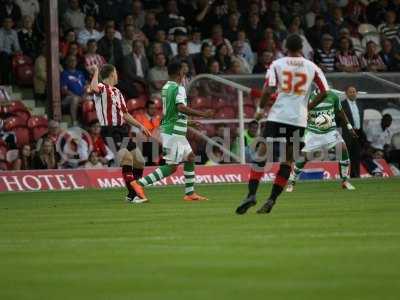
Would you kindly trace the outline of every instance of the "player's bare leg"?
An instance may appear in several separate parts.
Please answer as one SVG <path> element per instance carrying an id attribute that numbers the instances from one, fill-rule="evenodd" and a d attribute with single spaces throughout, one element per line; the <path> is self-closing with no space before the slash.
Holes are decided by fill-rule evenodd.
<path id="1" fill-rule="evenodd" d="M 341 158 L 339 162 L 339 171 L 342 182 L 341 184 L 343 189 L 350 190 L 355 190 L 355 188 L 349 181 L 349 171 L 350 161 L 348 151 L 345 143 L 341 143 Z"/>
<path id="2" fill-rule="evenodd" d="M 286 185 L 288 181 L 291 171 L 291 167 L 293 160 L 293 143 L 289 142 L 286 145 L 286 154 L 287 158 L 285 162 L 281 163 L 272 187 L 271 193 L 268 199 L 261 208 L 257 210 L 257 213 L 260 214 L 270 213 L 277 200 L 277 199 L 282 192 Z"/>
<path id="3" fill-rule="evenodd" d="M 185 188 L 185 193 L 184 200 L 187 201 L 198 201 L 209 200 L 205 197 L 201 196 L 196 193 L 195 192 L 194 188 L 195 180 L 195 155 L 192 151 L 188 156 L 186 162 L 184 162 L 184 166 Z"/>
<path id="4" fill-rule="evenodd" d="M 286 192 L 293 192 L 294 190 L 295 185 L 301 174 L 307 162 L 307 161 L 305 158 L 304 160 L 298 161 L 296 161 L 293 167 L 293 169 L 290 175 L 288 183 L 286 188 Z"/>
<path id="5" fill-rule="evenodd" d="M 257 162 L 253 162 L 251 167 L 250 174 L 250 178 L 248 184 L 248 195 L 237 208 L 236 211 L 237 214 L 242 214 L 246 213 L 248 209 L 255 205 L 256 205 L 256 194 L 258 189 L 259 183 L 264 174 L 264 168 L 266 163 L 265 159 L 260 159 L 261 158 L 265 158 L 267 150 L 267 147 L 265 143 L 261 143 L 258 148 L 256 157 L 261 160 Z"/>

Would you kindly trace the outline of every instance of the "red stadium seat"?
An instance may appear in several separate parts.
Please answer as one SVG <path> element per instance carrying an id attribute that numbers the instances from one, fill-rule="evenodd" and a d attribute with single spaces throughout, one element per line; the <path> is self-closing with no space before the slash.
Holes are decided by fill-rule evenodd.
<path id="1" fill-rule="evenodd" d="M 24 103 L 18 100 L 14 101 L 12 101 L 6 106 L 5 111 L 8 114 L 15 115 L 13 116 L 18 116 L 22 118 L 27 122 L 30 117 L 30 113 L 26 106 L 25 107 Z"/>
<path id="2" fill-rule="evenodd" d="M 15 117 L 10 117 L 5 120 L 4 123 L 4 130 L 7 131 L 12 131 L 17 128 L 21 127 L 25 127 L 26 129 L 27 122 L 26 120 L 20 117 L 14 116 Z"/>
<path id="3" fill-rule="evenodd" d="M 155 103 L 156 110 L 157 109 L 162 109 L 163 106 L 162 101 L 160 98 L 156 97 L 151 100 Z"/>
<path id="4" fill-rule="evenodd" d="M 210 103 L 209 99 L 208 99 L 204 97 L 197 97 L 193 99 L 192 99 L 190 103 L 190 106 L 194 109 L 201 109 L 208 108 L 210 107 Z"/>
<path id="5" fill-rule="evenodd" d="M 255 114 L 256 109 L 255 108 L 253 105 L 244 105 L 244 114 L 245 118 L 253 118 Z"/>
<path id="6" fill-rule="evenodd" d="M 88 125 L 95 121 L 98 121 L 98 119 L 96 111 L 91 111 L 87 113 L 86 113 L 84 117 L 84 122 L 87 126 Z"/>
<path id="7" fill-rule="evenodd" d="M 138 109 L 130 111 L 129 112 L 131 115 L 135 117 L 136 115 L 145 113 L 145 109 L 143 108 L 138 108 Z"/>
<path id="8" fill-rule="evenodd" d="M 46 117 L 40 116 L 32 116 L 28 121 L 28 126 L 31 130 L 33 140 L 35 141 L 39 140 L 42 136 L 48 132 L 48 120 Z"/>
<path id="9" fill-rule="evenodd" d="M 18 55 L 13 57 L 12 62 L 12 71 L 15 77 L 15 78 L 17 85 L 26 86 L 32 86 L 33 84 L 33 62 L 31 58 L 27 56 L 23 55 Z"/>
<path id="10" fill-rule="evenodd" d="M 30 132 L 28 128 L 26 127 L 20 127 L 16 128 L 12 131 L 15 133 L 17 141 L 17 147 L 20 148 L 25 145 L 30 144 Z"/>
<path id="11" fill-rule="evenodd" d="M 136 110 L 141 109 L 143 109 L 145 106 L 146 101 L 143 99 L 138 98 L 135 98 L 127 100 L 126 104 L 128 109 L 129 113 L 131 113 Z"/>
<path id="12" fill-rule="evenodd" d="M 236 115 L 235 109 L 232 107 L 231 107 L 227 106 L 229 107 L 224 107 L 218 110 L 215 116 L 216 119 L 234 119 Z"/>
<path id="13" fill-rule="evenodd" d="M 92 100 L 85 100 L 82 104 L 82 110 L 83 114 L 87 113 L 88 112 L 94 111 L 95 109 L 94 104 Z"/>
<path id="14" fill-rule="evenodd" d="M 218 109 L 223 108 L 227 106 L 230 106 L 230 102 L 222 98 L 217 98 L 219 99 L 213 99 L 212 102 L 212 107 Z"/>
<path id="15" fill-rule="evenodd" d="M 83 122 L 85 125 L 89 125 L 91 123 L 96 120 L 98 120 L 97 115 L 94 104 L 95 103 L 91 100 L 85 100 L 82 104 L 82 113 L 83 117 L 82 118 Z"/>

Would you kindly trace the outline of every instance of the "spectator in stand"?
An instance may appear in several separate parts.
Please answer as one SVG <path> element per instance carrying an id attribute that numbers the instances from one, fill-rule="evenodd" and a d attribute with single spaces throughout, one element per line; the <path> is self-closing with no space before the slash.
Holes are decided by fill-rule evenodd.
<path id="1" fill-rule="evenodd" d="M 31 170 L 33 167 L 33 159 L 30 145 L 24 145 L 20 150 L 19 148 L 19 153 L 18 157 L 13 163 L 12 170 Z"/>
<path id="2" fill-rule="evenodd" d="M 40 8 L 38 0 L 15 0 L 15 2 L 19 7 L 21 11 L 21 15 L 24 16 L 29 16 L 32 20 L 33 23 L 40 11 Z"/>
<path id="3" fill-rule="evenodd" d="M 334 7 L 333 10 L 329 24 L 329 29 L 330 33 L 334 38 L 335 40 L 338 39 L 340 31 L 343 27 L 346 27 L 346 23 L 343 17 L 343 13 L 341 8 L 339 7 Z"/>
<path id="4" fill-rule="evenodd" d="M 94 120 L 90 125 L 89 129 L 89 133 L 91 140 L 92 141 L 87 141 L 84 136 L 84 140 L 88 143 L 91 143 L 92 149 L 93 152 L 96 153 L 97 159 L 104 165 L 110 165 L 111 163 L 115 158 L 114 154 L 113 153 L 107 145 L 103 138 L 101 134 L 101 126 L 99 122 L 100 121 Z"/>
<path id="5" fill-rule="evenodd" d="M 235 41 L 233 44 L 233 49 L 234 51 L 231 59 L 234 60 L 240 64 L 241 73 L 244 74 L 249 74 L 251 73 L 251 69 L 250 66 L 244 57 L 244 47 L 243 42 L 239 41 Z"/>
<path id="6" fill-rule="evenodd" d="M 306 36 L 311 45 L 313 49 L 318 49 L 321 45 L 321 40 L 323 35 L 329 33 L 329 29 L 327 25 L 326 24 L 325 19 L 324 17 L 319 15 L 315 18 L 315 22 L 313 26 L 309 28 L 306 34 Z"/>
<path id="7" fill-rule="evenodd" d="M 349 73 L 359 72 L 361 69 L 359 60 L 357 56 L 351 47 L 351 43 L 349 39 L 345 37 L 341 37 L 339 41 L 339 48 L 337 52 L 336 63 L 336 68 L 338 71 L 345 72 L 351 72 Z"/>
<path id="8" fill-rule="evenodd" d="M 154 66 L 155 62 L 155 57 L 159 54 L 164 54 L 165 56 L 163 49 L 162 44 L 157 42 L 154 42 L 148 49 L 147 54 L 148 59 L 149 57 L 149 64 L 152 66 Z"/>
<path id="9" fill-rule="evenodd" d="M 61 40 L 59 44 L 60 52 L 60 58 L 63 59 L 66 57 L 69 51 L 70 43 L 77 42 L 77 37 L 75 31 L 72 29 L 70 29 L 65 32 L 62 40 Z"/>
<path id="10" fill-rule="evenodd" d="M 256 152 L 257 145 L 256 144 L 256 138 L 258 133 L 259 125 L 259 124 L 255 119 L 248 124 L 248 128 L 247 129 L 244 133 L 245 147 L 245 154 L 246 162 L 250 163 L 250 162 L 254 161 L 254 155 Z M 237 140 L 238 146 L 239 144 L 239 136 Z"/>
<path id="11" fill-rule="evenodd" d="M 122 36 L 121 32 L 116 29 L 116 24 L 115 20 L 111 19 L 108 19 L 105 23 L 103 27 L 104 28 L 103 37 L 105 34 L 105 30 L 107 27 L 111 27 L 114 28 L 114 37 L 119 40 L 122 40 Z"/>
<path id="12" fill-rule="evenodd" d="M 187 43 L 187 36 L 186 32 L 181 30 L 182 29 L 175 29 L 174 32 L 173 37 L 174 35 L 174 39 L 170 44 L 172 52 L 173 57 L 174 56 L 178 55 L 178 45 L 182 43 Z"/>
<path id="13" fill-rule="evenodd" d="M 22 19 L 22 27 L 18 34 L 19 43 L 23 54 L 28 56 L 34 60 L 39 54 L 40 50 L 40 42 L 41 38 L 33 29 L 33 18 L 29 15 L 25 15 Z"/>
<path id="14" fill-rule="evenodd" d="M 0 78 L 2 81 L 2 83 L 6 85 L 10 83 L 11 67 L 11 63 L 13 55 L 19 54 L 21 50 L 18 38 L 17 32 L 13 29 L 12 30 L 13 22 L 10 17 L 6 17 L 3 21 L 3 26 L 0 30 L 0 65 L 2 70 Z"/>
<path id="15" fill-rule="evenodd" d="M 109 26 L 105 28 L 105 33 L 104 37 L 99 40 L 98 45 L 98 53 L 104 57 L 107 63 L 115 65 L 119 67 L 123 57 L 123 53 L 122 48 L 121 41 L 115 37 L 115 30 L 113 26 Z"/>
<path id="16" fill-rule="evenodd" d="M 312 3 L 310 11 L 305 14 L 305 24 L 308 29 L 313 27 L 316 25 L 317 19 L 321 14 L 321 5 L 319 0 L 313 0 Z"/>
<path id="17" fill-rule="evenodd" d="M 240 63 L 235 60 L 232 60 L 230 64 L 229 69 L 228 68 L 226 72 L 223 73 L 230 75 L 243 75 L 241 68 L 241 67 Z"/>
<path id="18" fill-rule="evenodd" d="M 254 54 L 248 41 L 246 35 L 246 31 L 242 30 L 239 30 L 237 38 L 237 41 L 240 41 L 243 45 L 243 56 L 251 68 L 255 63 L 255 61 Z"/>
<path id="19" fill-rule="evenodd" d="M 143 32 L 150 41 L 153 42 L 155 38 L 157 32 L 159 28 L 159 24 L 156 18 L 156 14 L 154 12 L 150 11 L 148 12 L 146 12 L 145 23 L 142 29 Z"/>
<path id="20" fill-rule="evenodd" d="M 155 38 L 155 42 L 161 43 L 163 48 L 163 52 L 169 60 L 172 56 L 172 51 L 171 47 L 169 43 L 166 39 L 166 34 L 164 30 L 162 29 L 158 29 Z"/>
<path id="21" fill-rule="evenodd" d="M 350 45 L 351 43 L 352 48 L 357 56 L 361 56 L 362 55 L 364 51 L 364 47 L 361 42 L 361 39 L 358 37 L 361 36 L 357 33 L 351 35 L 349 28 L 345 27 L 343 27 L 340 31 L 338 41 L 336 41 L 337 47 L 339 43 L 337 42 L 341 40 L 342 37 L 344 37 L 350 40 Z"/>
<path id="22" fill-rule="evenodd" d="M 195 74 L 195 69 L 193 63 L 192 58 L 189 53 L 188 44 L 187 42 L 182 42 L 178 44 L 178 54 L 172 58 L 171 62 L 180 62 L 185 61 L 188 63 L 189 67 L 189 71 L 192 75 Z"/>
<path id="23" fill-rule="evenodd" d="M 62 19 L 63 29 L 67 29 L 71 28 L 78 32 L 79 31 L 83 29 L 85 25 L 85 14 L 81 11 L 79 0 L 69 0 L 68 7 L 68 8 L 64 14 L 63 13 Z"/>
<path id="24" fill-rule="evenodd" d="M 257 50 L 260 38 L 260 32 L 262 32 L 262 26 L 260 22 L 260 17 L 258 13 L 251 13 L 249 16 L 248 23 L 246 27 L 246 32 L 250 42 L 252 50 L 255 51 Z"/>
<path id="25" fill-rule="evenodd" d="M 224 30 L 225 34 L 225 37 L 230 41 L 235 41 L 237 38 L 239 30 L 240 30 L 239 25 L 239 17 L 238 13 L 234 12 L 230 14 L 228 18 L 228 22 L 227 26 Z"/>
<path id="26" fill-rule="evenodd" d="M 33 169 L 56 169 L 57 167 L 58 160 L 55 151 L 55 147 L 51 139 L 44 139 L 38 151 L 35 152 L 32 163 Z"/>
<path id="27" fill-rule="evenodd" d="M 136 35 L 135 34 L 135 28 L 133 25 L 127 24 L 126 24 L 124 29 L 124 33 L 123 37 L 121 41 L 123 56 L 124 56 L 128 55 L 132 53 L 132 46 L 135 39 L 137 39 Z"/>
<path id="28" fill-rule="evenodd" d="M 194 12 L 193 25 L 201 30 L 202 34 L 204 37 L 209 36 L 209 32 L 210 33 L 212 28 L 212 24 L 215 24 L 216 19 L 215 15 L 215 11 L 216 11 L 213 5 L 213 2 L 208 0 L 198 0 L 197 3 L 197 8 Z"/>
<path id="29" fill-rule="evenodd" d="M 167 32 L 171 29 L 175 29 L 181 27 L 185 28 L 186 26 L 185 22 L 185 18 L 181 13 L 178 8 L 177 1 L 175 0 L 167 0 L 166 3 L 164 11 L 158 18 L 160 22 L 159 23 L 161 28 L 162 28 Z"/>
<path id="30" fill-rule="evenodd" d="M 188 45 L 188 50 L 190 55 L 196 54 L 201 52 L 201 47 L 202 43 L 201 36 L 201 31 L 197 28 L 193 28 L 192 30 L 190 42 L 189 40 Z"/>
<path id="31" fill-rule="evenodd" d="M 77 59 L 77 68 L 80 70 L 84 70 L 82 50 L 77 42 L 71 42 L 69 45 L 69 47 L 66 57 L 71 56 L 75 56 Z M 62 61 L 62 65 L 65 67 L 66 62 L 65 64 L 66 59 L 63 59 Z"/>
<path id="32" fill-rule="evenodd" d="M 37 141 L 36 146 L 36 150 L 38 150 L 40 149 L 43 142 L 43 141 L 47 139 L 51 141 L 54 146 L 58 141 L 60 137 L 63 133 L 63 131 L 60 127 L 60 123 L 54 120 L 50 120 L 48 124 L 48 132 Z"/>
<path id="33" fill-rule="evenodd" d="M 386 71 L 388 69 L 387 68 L 381 57 L 379 55 L 377 51 L 377 46 L 374 41 L 369 41 L 366 46 L 366 51 L 362 57 L 361 58 L 361 65 L 364 70 L 370 72 Z"/>
<path id="34" fill-rule="evenodd" d="M 391 129 L 392 122 L 392 118 L 390 114 L 384 114 L 379 124 L 374 123 L 370 123 L 365 130 L 367 142 L 365 146 L 367 147 L 367 155 L 374 159 L 381 158 L 385 158 L 385 153 L 387 153 L 389 149 L 391 142 L 392 135 L 393 133 Z"/>
<path id="35" fill-rule="evenodd" d="M 149 70 L 149 77 L 150 91 L 153 96 L 160 96 L 160 91 L 163 86 L 168 80 L 168 73 L 166 65 L 166 59 L 164 54 L 160 53 L 155 58 L 155 66 Z"/>
<path id="36" fill-rule="evenodd" d="M 387 39 L 383 39 L 382 42 L 382 49 L 379 53 L 380 56 L 382 60 L 386 66 L 388 71 L 397 71 L 400 69 L 399 67 L 400 63 L 396 56 L 395 51 L 394 53 L 393 47 L 392 40 Z M 397 56 L 399 56 L 398 53 Z"/>
<path id="37" fill-rule="evenodd" d="M 80 31 L 79 31 L 77 40 L 80 45 L 83 49 L 85 49 L 88 41 L 94 39 L 97 43 L 102 37 L 104 35 L 95 29 L 96 25 L 96 19 L 92 16 L 90 15 L 85 17 L 85 28 Z"/>
<path id="38" fill-rule="evenodd" d="M 224 73 L 226 72 L 231 65 L 231 56 L 229 53 L 229 51 L 227 45 L 223 44 L 220 44 L 216 49 L 215 55 L 214 58 L 219 62 L 221 71 Z"/>
<path id="39" fill-rule="evenodd" d="M 22 16 L 20 7 L 16 4 L 15 4 L 13 0 L 3 0 L 0 4 L 0 23 L 4 24 L 3 23 L 6 18 L 10 18 L 12 20 L 13 24 L 17 24 L 21 19 L 21 15 Z"/>
<path id="40" fill-rule="evenodd" d="M 274 55 L 272 52 L 265 50 L 264 50 L 258 58 L 258 63 L 254 66 L 252 74 L 262 74 L 266 75 L 266 73 L 270 65 L 274 59 Z"/>
<path id="41" fill-rule="evenodd" d="M 215 75 L 220 75 L 222 74 L 220 70 L 219 62 L 217 60 L 213 59 L 209 61 L 208 66 L 208 73 Z"/>
<path id="42" fill-rule="evenodd" d="M 146 111 L 135 116 L 136 120 L 146 128 L 150 132 L 152 137 L 157 137 L 159 134 L 159 130 L 161 119 L 159 115 L 157 115 L 157 110 L 154 102 L 150 100 L 146 102 Z M 147 138 L 143 136 L 141 139 L 144 139 L 142 144 L 143 148 L 143 156 L 148 159 L 146 165 L 153 165 L 158 162 L 159 158 L 157 154 L 153 149 L 153 143 L 157 143 L 157 140 L 151 137 Z"/>
<path id="43" fill-rule="evenodd" d="M 229 40 L 225 38 L 224 38 L 222 26 L 218 24 L 217 24 L 213 26 L 211 38 L 204 41 L 205 42 L 209 44 L 211 46 L 212 54 L 216 54 L 216 49 L 221 45 L 225 44 L 227 48 L 229 54 L 233 54 L 233 49 L 231 44 Z"/>
<path id="44" fill-rule="evenodd" d="M 385 22 L 380 24 L 378 27 L 378 31 L 386 38 L 392 40 L 396 40 L 397 44 L 398 43 L 400 42 L 400 24 L 396 23 L 396 12 L 392 10 L 390 10 L 386 12 L 385 17 Z"/>
<path id="45" fill-rule="evenodd" d="M 316 52 L 314 58 L 314 62 L 325 72 L 331 72 L 335 71 L 336 55 L 336 49 L 333 48 L 333 38 L 332 36 L 328 34 L 324 34 L 322 37 L 322 47 L 316 50 Z"/>
<path id="46" fill-rule="evenodd" d="M 93 151 L 89 154 L 88 161 L 86 161 L 83 167 L 86 169 L 99 169 L 104 167 L 104 166 L 100 161 L 97 152 Z"/>
<path id="47" fill-rule="evenodd" d="M 39 101 L 44 102 L 46 99 L 47 74 L 47 65 L 46 61 L 47 53 L 47 48 L 45 44 L 41 42 L 41 53 L 36 59 L 34 63 L 33 81 L 34 87 L 34 97 L 36 101 Z"/>
<path id="48" fill-rule="evenodd" d="M 306 37 L 305 37 L 301 28 L 301 20 L 299 16 L 294 16 L 296 17 L 293 17 L 292 21 L 289 26 L 288 31 L 289 34 L 296 34 L 300 36 L 302 40 L 303 48 L 302 47 L 302 52 L 305 58 L 312 60 L 313 58 L 314 52 Z M 282 48 L 285 49 L 286 39 L 283 42 Z"/>
<path id="49" fill-rule="evenodd" d="M 97 43 L 95 39 L 90 39 L 87 43 L 87 49 L 86 53 L 84 57 L 84 64 L 85 70 L 89 73 L 87 74 L 92 74 L 93 66 L 96 65 L 99 69 L 106 63 L 105 59 L 101 55 L 97 53 Z"/>
<path id="50" fill-rule="evenodd" d="M 139 0 L 133 0 L 132 3 L 132 14 L 135 20 L 135 25 L 137 28 L 141 28 L 144 26 L 145 22 L 145 16 L 146 14 L 143 8 L 143 5 L 141 1 Z"/>
<path id="51" fill-rule="evenodd" d="M 81 71 L 76 69 L 77 65 L 77 58 L 74 56 L 68 56 L 66 60 L 66 66 L 65 70 L 61 74 L 61 86 L 63 98 L 62 103 L 64 109 L 68 109 L 71 116 L 73 125 L 78 125 L 78 112 L 79 106 L 85 93 L 86 79 L 85 74 Z"/>
<path id="52" fill-rule="evenodd" d="M 207 73 L 208 69 L 208 63 L 212 57 L 212 55 L 211 46 L 207 43 L 203 43 L 201 48 L 201 52 L 193 56 L 193 62 L 195 69 L 196 74 L 198 74 Z"/>
<path id="53" fill-rule="evenodd" d="M 276 37 L 275 37 L 273 29 L 269 27 L 268 27 L 264 30 L 263 34 L 263 38 L 261 39 L 260 40 L 257 46 L 257 53 L 260 53 L 265 50 L 270 50 L 271 48 L 271 43 L 275 43 L 276 45 Z"/>
<path id="54" fill-rule="evenodd" d="M 96 0 L 86 0 L 82 6 L 82 10 L 85 15 L 94 17 L 94 19 L 98 19 L 100 15 L 100 7 Z"/>
<path id="55" fill-rule="evenodd" d="M 132 82 L 138 80 L 144 81 L 148 77 L 149 65 L 146 57 L 143 43 L 137 40 L 132 43 L 132 53 L 127 55 L 123 59 L 123 63 L 121 68 L 121 72 L 123 76 L 123 78 L 128 80 Z"/>
<path id="56" fill-rule="evenodd" d="M 130 12 L 132 9 L 132 1 L 128 0 L 99 0 L 98 3 L 100 7 L 100 16 L 99 20 L 115 20 L 116 23 L 120 24 L 123 18 L 126 14 L 126 12 Z"/>

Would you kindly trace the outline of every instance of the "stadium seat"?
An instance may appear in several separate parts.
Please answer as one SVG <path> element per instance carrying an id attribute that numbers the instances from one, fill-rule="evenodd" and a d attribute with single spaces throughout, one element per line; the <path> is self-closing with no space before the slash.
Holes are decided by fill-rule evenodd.
<path id="1" fill-rule="evenodd" d="M 138 109 L 130 111 L 129 112 L 131 115 L 135 117 L 136 115 L 145 113 L 145 108 L 138 108 Z"/>
<path id="2" fill-rule="evenodd" d="M 27 121 L 20 117 L 10 117 L 5 120 L 4 125 L 4 130 L 7 131 L 11 131 L 15 133 L 17 140 L 17 144 L 18 148 L 22 146 L 30 143 L 30 132 L 27 126 Z"/>
<path id="3" fill-rule="evenodd" d="M 254 106 L 255 105 L 244 105 L 244 117 L 247 118 L 253 118 L 255 114 L 256 110 Z"/>
<path id="4" fill-rule="evenodd" d="M 48 132 L 48 120 L 46 117 L 40 116 L 32 116 L 28 121 L 28 125 L 27 123 L 28 128 L 30 128 L 33 140 L 35 141 L 39 140 L 42 136 Z"/>
<path id="5" fill-rule="evenodd" d="M 13 57 L 12 62 L 12 71 L 14 75 L 17 85 L 24 86 L 32 86 L 33 84 L 33 62 L 31 58 L 27 56 L 23 55 L 18 55 Z"/>
<path id="6" fill-rule="evenodd" d="M 382 114 L 377 110 L 373 109 L 365 109 L 364 112 L 364 120 L 380 120 L 382 118 Z"/>
<path id="7" fill-rule="evenodd" d="M 145 106 L 146 101 L 144 99 L 138 98 L 135 98 L 127 100 L 126 104 L 127 106 L 128 112 L 132 114 L 132 112 L 139 109 L 143 109 Z"/>
<path id="8" fill-rule="evenodd" d="M 218 99 L 213 99 L 212 102 L 212 107 L 218 109 L 219 109 L 223 108 L 227 106 L 232 106 L 230 101 L 227 100 L 222 98 L 216 98 Z"/>
<path id="9" fill-rule="evenodd" d="M 92 111 L 96 110 L 95 109 L 93 101 L 89 100 L 85 100 L 84 102 L 83 100 L 82 107 L 82 112 L 85 113 Z"/>
<path id="10" fill-rule="evenodd" d="M 17 100 L 15 101 L 11 101 L 8 106 L 7 104 L 6 111 L 6 113 L 22 118 L 27 122 L 30 117 L 31 116 L 29 111 L 22 101 Z"/>
<path id="11" fill-rule="evenodd" d="M 210 106 L 210 102 L 207 98 L 203 97 L 197 97 L 193 99 L 192 99 L 190 103 L 190 106 L 194 109 L 200 109 L 209 108 Z"/>
<path id="12" fill-rule="evenodd" d="M 155 97 L 153 98 L 152 99 L 152 100 L 155 104 L 156 109 L 162 109 L 163 106 L 162 101 L 159 97 Z"/>
<path id="13" fill-rule="evenodd" d="M 235 118 L 236 112 L 235 114 L 235 109 L 232 107 L 231 107 L 227 106 L 229 107 L 224 107 L 218 110 L 215 116 L 216 119 L 231 119 Z"/>
<path id="14" fill-rule="evenodd" d="M 92 100 L 85 100 L 82 104 L 82 120 L 85 125 L 88 125 L 92 122 L 98 119 L 94 104 Z"/>
<path id="15" fill-rule="evenodd" d="M 27 125 L 27 121 L 24 121 L 26 120 L 22 118 L 17 116 L 7 118 L 4 122 L 4 130 L 7 131 L 12 131 L 16 128 L 21 127 L 26 127 Z"/>
<path id="16" fill-rule="evenodd" d="M 20 127 L 16 128 L 12 131 L 15 133 L 17 141 L 16 141 L 18 149 L 25 145 L 30 144 L 31 139 L 30 138 L 30 132 L 28 128 L 26 127 Z"/>

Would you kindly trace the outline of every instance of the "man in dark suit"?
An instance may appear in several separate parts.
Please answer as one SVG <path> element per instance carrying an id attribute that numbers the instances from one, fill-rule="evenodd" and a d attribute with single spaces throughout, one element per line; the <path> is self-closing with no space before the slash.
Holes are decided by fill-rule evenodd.
<path id="1" fill-rule="evenodd" d="M 107 63 L 112 64 L 118 67 L 120 66 L 121 60 L 123 56 L 121 41 L 115 38 L 115 30 L 113 26 L 109 26 L 105 28 L 105 33 L 104 37 L 99 40 L 98 45 L 98 54 L 102 55 L 106 59 Z"/>
<path id="2" fill-rule="evenodd" d="M 193 64 L 195 69 L 195 73 L 198 74 L 207 73 L 208 71 L 208 63 L 212 56 L 211 47 L 208 43 L 203 43 L 201 47 L 201 52 L 193 55 Z"/>
<path id="3" fill-rule="evenodd" d="M 123 57 L 121 67 L 120 69 L 121 73 L 121 80 L 119 84 L 119 87 L 124 93 L 129 98 L 134 98 L 138 96 L 138 92 L 134 84 L 134 83 L 138 83 L 144 87 L 145 91 L 148 87 L 146 81 L 148 77 L 149 69 L 149 64 L 145 54 L 144 47 L 143 43 L 138 40 L 134 40 L 132 47 L 132 53 L 129 54 Z"/>
<path id="4" fill-rule="evenodd" d="M 365 134 L 363 130 L 364 110 L 361 102 L 357 100 L 357 89 L 353 86 L 348 86 L 346 89 L 346 99 L 342 103 L 342 107 L 345 113 L 348 117 L 348 119 L 358 137 L 359 138 L 354 138 L 349 131 L 345 130 L 343 132 L 343 137 L 348 148 L 351 162 L 351 166 L 350 177 L 360 177 L 360 164 L 362 161 L 370 174 L 375 175 L 379 175 L 379 170 L 374 162 L 370 159 L 362 155 L 363 151 L 363 146 L 366 142 L 366 138 Z"/>

